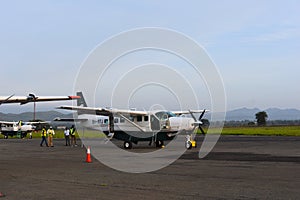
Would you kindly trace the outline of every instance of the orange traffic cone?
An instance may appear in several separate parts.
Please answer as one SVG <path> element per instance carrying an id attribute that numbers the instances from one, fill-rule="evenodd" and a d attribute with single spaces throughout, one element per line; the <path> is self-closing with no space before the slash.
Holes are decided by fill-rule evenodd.
<path id="1" fill-rule="evenodd" d="M 90 150 L 90 147 L 88 147 L 87 150 L 86 162 L 89 163 L 91 163 L 92 162 Z"/>

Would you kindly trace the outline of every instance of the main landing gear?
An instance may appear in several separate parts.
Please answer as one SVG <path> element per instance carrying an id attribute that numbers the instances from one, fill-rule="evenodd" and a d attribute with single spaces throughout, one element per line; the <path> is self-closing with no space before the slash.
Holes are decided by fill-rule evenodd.
<path id="1" fill-rule="evenodd" d="M 164 145 L 164 141 L 158 140 L 155 142 L 156 147 L 159 148 L 163 147 Z"/>
<path id="2" fill-rule="evenodd" d="M 128 141 L 124 141 L 124 148 L 127 149 L 132 149 L 132 142 Z"/>

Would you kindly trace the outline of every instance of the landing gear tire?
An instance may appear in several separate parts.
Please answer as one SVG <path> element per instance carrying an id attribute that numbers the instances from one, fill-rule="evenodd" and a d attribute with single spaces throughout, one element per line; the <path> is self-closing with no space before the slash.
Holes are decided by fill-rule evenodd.
<path id="1" fill-rule="evenodd" d="M 7 139 L 8 139 L 8 135 L 4 135 L 4 138 Z"/>
<path id="2" fill-rule="evenodd" d="M 186 141 L 185 147 L 187 148 L 185 149 L 191 149 L 192 147 L 192 143 L 190 141 Z"/>
<path id="3" fill-rule="evenodd" d="M 124 148 L 127 149 L 132 149 L 132 142 L 128 141 L 125 141 L 124 144 Z"/>
<path id="4" fill-rule="evenodd" d="M 161 148 L 164 144 L 164 141 L 162 141 L 158 140 L 157 142 L 156 140 L 156 146 L 157 148 Z"/>

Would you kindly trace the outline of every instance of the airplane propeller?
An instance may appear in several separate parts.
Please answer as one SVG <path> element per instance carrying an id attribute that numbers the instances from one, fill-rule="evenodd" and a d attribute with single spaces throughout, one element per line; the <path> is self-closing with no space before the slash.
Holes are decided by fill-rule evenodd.
<path id="1" fill-rule="evenodd" d="M 202 119 L 204 115 L 206 110 L 204 109 L 202 113 L 200 115 L 198 121 L 196 118 L 193 113 L 194 112 L 192 112 L 189 110 L 190 113 L 195 122 L 194 124 L 196 129 L 196 125 L 198 125 L 198 127 L 197 127 L 201 132 L 204 136 L 205 134 L 205 133 L 201 126 L 202 125 L 203 125 Z"/>

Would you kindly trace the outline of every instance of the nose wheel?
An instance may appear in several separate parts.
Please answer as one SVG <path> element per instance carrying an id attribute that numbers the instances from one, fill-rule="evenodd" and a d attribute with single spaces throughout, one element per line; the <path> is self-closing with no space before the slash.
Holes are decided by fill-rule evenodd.
<path id="1" fill-rule="evenodd" d="M 128 141 L 125 141 L 124 144 L 124 148 L 127 149 L 132 149 L 132 142 Z"/>
<path id="2" fill-rule="evenodd" d="M 192 144 L 191 141 L 186 141 L 185 147 L 187 148 L 185 149 L 191 149 L 192 148 Z"/>
<path id="3" fill-rule="evenodd" d="M 197 146 L 197 142 L 194 140 L 193 140 L 191 135 L 187 135 L 186 139 L 187 137 L 185 144 L 186 149 L 192 149 L 193 147 L 196 148 Z"/>

